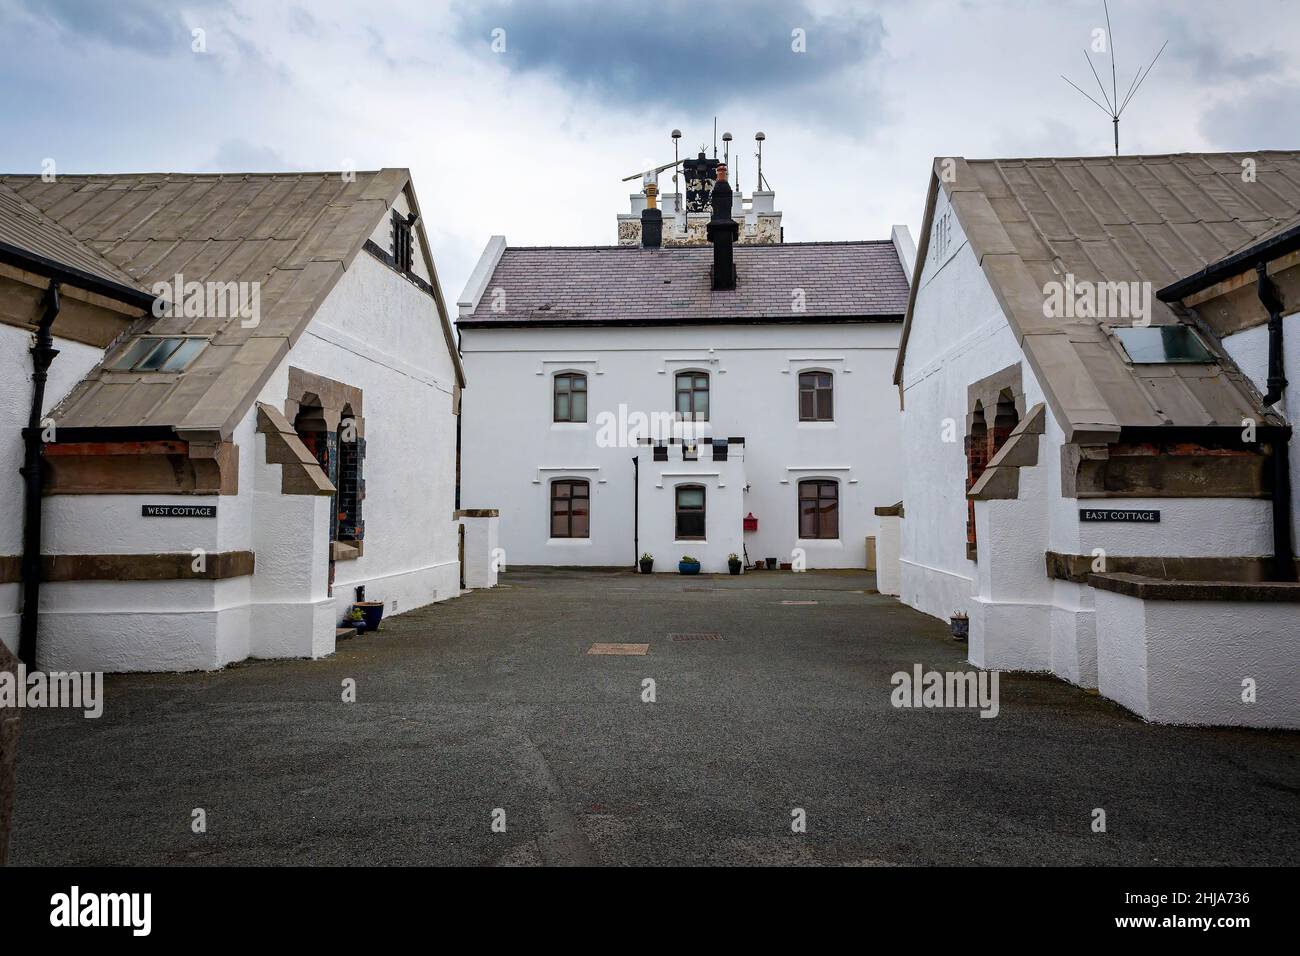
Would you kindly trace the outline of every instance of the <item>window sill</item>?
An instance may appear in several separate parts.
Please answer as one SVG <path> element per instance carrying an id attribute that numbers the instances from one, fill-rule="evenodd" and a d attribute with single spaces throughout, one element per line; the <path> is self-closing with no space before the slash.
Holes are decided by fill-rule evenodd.
<path id="1" fill-rule="evenodd" d="M 827 430 L 837 428 L 837 422 L 834 420 L 800 420 L 797 424 L 797 428 L 815 430 Z"/>
<path id="2" fill-rule="evenodd" d="M 548 546 L 590 546 L 591 542 L 590 537 L 583 538 L 573 537 L 562 537 L 558 538 L 552 537 L 547 540 Z"/>
<path id="3" fill-rule="evenodd" d="M 838 538 L 813 538 L 809 539 L 801 538 L 796 539 L 796 546 L 800 547 L 817 546 L 833 546 L 842 547 L 843 543 L 842 539 Z"/>
<path id="4" fill-rule="evenodd" d="M 364 541 L 331 541 L 330 547 L 331 551 L 331 559 L 336 562 L 354 560 L 364 555 Z"/>
<path id="5" fill-rule="evenodd" d="M 582 431 L 589 430 L 590 426 L 588 422 L 553 422 L 551 424 L 551 429 L 561 431 Z"/>

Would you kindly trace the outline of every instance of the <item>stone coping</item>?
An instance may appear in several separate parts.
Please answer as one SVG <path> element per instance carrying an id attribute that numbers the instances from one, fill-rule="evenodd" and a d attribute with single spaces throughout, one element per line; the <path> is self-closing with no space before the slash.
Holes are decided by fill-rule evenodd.
<path id="1" fill-rule="evenodd" d="M 1300 583 L 1272 582 L 1194 581 L 1172 581 L 1124 573 L 1090 574 L 1087 582 L 1094 588 L 1111 591 L 1144 600 L 1173 600 L 1300 603 Z"/>

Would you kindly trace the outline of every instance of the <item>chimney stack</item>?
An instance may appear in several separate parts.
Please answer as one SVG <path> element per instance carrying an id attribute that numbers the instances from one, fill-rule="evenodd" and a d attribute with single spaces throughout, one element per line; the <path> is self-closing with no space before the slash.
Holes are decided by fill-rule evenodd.
<path id="1" fill-rule="evenodd" d="M 733 258 L 733 246 L 739 235 L 739 227 L 732 214 L 733 194 L 727 179 L 727 168 L 725 164 L 718 164 L 710 202 L 712 214 L 706 229 L 707 239 L 713 246 L 712 290 L 734 290 L 736 286 L 736 275 Z"/>
<path id="2" fill-rule="evenodd" d="M 660 248 L 662 243 L 662 212 L 656 207 L 657 183 L 651 182 L 646 184 L 645 189 L 647 204 L 641 213 L 641 223 L 642 247 L 647 248 Z"/>

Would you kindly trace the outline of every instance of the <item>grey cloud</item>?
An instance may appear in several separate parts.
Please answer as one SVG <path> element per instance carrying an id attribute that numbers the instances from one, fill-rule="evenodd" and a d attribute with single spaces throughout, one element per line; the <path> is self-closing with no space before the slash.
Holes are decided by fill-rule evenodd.
<path id="1" fill-rule="evenodd" d="M 209 164 L 211 171 L 218 172 L 268 172 L 291 171 L 302 168 L 287 161 L 279 151 L 265 145 L 251 143 L 241 138 L 227 139 L 221 143 Z"/>
<path id="2" fill-rule="evenodd" d="M 1256 85 L 1249 94 L 1233 99 L 1220 101 L 1203 114 L 1198 124 L 1198 130 L 1213 148 L 1225 150 L 1284 149 L 1300 149 L 1300 87 L 1278 83 Z"/>
<path id="3" fill-rule="evenodd" d="M 83 0 L 20 0 L 19 6 L 29 14 L 52 24 L 65 34 L 143 53 L 161 56 L 190 50 L 191 34 L 179 10 L 164 0 L 111 0 L 107 2 L 87 2 Z M 200 0 L 197 6 L 225 6 L 224 0 Z"/>
<path id="4" fill-rule="evenodd" d="M 1276 75 L 1284 69 L 1288 58 L 1274 49 L 1261 52 L 1237 52 L 1229 48 L 1222 37 L 1211 31 L 1196 28 L 1190 21 L 1171 18 L 1167 22 L 1167 34 L 1170 42 L 1165 54 L 1176 61 L 1181 61 L 1200 82 L 1223 82 L 1253 80 Z"/>
<path id="5" fill-rule="evenodd" d="M 835 113 L 861 93 L 861 70 L 880 58 L 885 29 L 878 14 L 855 12 L 818 17 L 804 3 L 767 0 L 735 5 L 684 0 L 661 0 L 653 4 L 607 4 L 598 7 L 569 0 L 538 0 L 524 4 L 493 0 L 486 3 L 460 3 L 454 8 L 455 34 L 460 41 L 516 73 L 545 72 L 615 108 L 650 108 L 671 100 L 686 108 L 707 110 L 721 103 L 766 96 L 810 115 Z M 498 55 L 490 50 L 493 29 L 505 29 L 506 51 Z M 806 31 L 806 53 L 792 52 L 792 30 Z"/>

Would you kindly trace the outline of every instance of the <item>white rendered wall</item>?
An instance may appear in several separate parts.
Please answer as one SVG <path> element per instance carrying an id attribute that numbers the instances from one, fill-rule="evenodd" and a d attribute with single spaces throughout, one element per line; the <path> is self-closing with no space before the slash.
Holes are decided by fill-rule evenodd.
<path id="1" fill-rule="evenodd" d="M 643 456 L 640 467 L 640 552 L 653 554 L 655 572 L 677 572 L 679 560 L 688 555 L 700 561 L 702 573 L 727 573 L 729 555 L 733 553 L 744 558 L 742 545 L 746 473 L 742 449 L 738 448 L 724 461 L 712 461 L 707 448 L 701 448 L 697 461 L 683 461 L 680 446 L 670 449 L 670 461 L 648 462 L 649 455 Z M 705 540 L 677 539 L 675 514 L 676 488 L 686 485 L 699 485 L 705 488 Z"/>
<path id="2" fill-rule="evenodd" d="M 24 482 L 20 471 L 24 457 L 22 429 L 26 427 L 32 402 L 31 359 L 29 351 L 33 338 L 29 331 L 0 323 L 0 426 L 5 437 L 0 443 L 0 479 L 6 505 L 0 512 L 0 555 L 21 555 L 24 520 Z M 104 352 L 100 348 L 57 337 L 53 341 L 59 352 L 49 369 L 42 412 L 49 412 L 97 364 Z M 16 653 L 21 600 L 20 583 L 0 584 L 0 639 Z"/>
<path id="3" fill-rule="evenodd" d="M 288 390 L 288 371 L 291 366 L 362 389 L 366 443 L 363 556 L 335 564 L 334 621 L 341 621 L 352 601 L 355 585 L 366 585 L 366 599 L 385 601 L 385 614 L 399 613 L 459 595 L 458 531 L 455 510 L 456 419 L 452 407 L 455 373 L 432 298 L 399 276 L 363 251 L 323 304 L 301 338 L 262 391 L 259 400 L 283 410 Z"/>
<path id="4" fill-rule="evenodd" d="M 1263 394 L 1267 392 L 1268 358 L 1268 330 L 1265 324 L 1223 338 L 1222 344 L 1227 352 Z M 1283 318 L 1284 372 L 1290 384 L 1284 394 L 1284 401 L 1279 410 L 1293 427 L 1300 419 L 1300 313 L 1295 313 Z M 1293 435 L 1290 445 L 1290 459 L 1292 502 L 1293 540 L 1300 543 L 1300 439 Z"/>
<path id="5" fill-rule="evenodd" d="M 499 553 L 499 517 L 495 516 L 465 517 L 461 519 L 464 529 L 464 542 L 465 585 L 467 589 L 490 588 L 496 585 L 500 568 Z"/>
<path id="6" fill-rule="evenodd" d="M 877 539 L 877 589 L 881 594 L 897 596 L 901 593 L 901 567 L 900 563 L 901 519 L 896 516 L 881 516 L 880 521 L 880 528 Z"/>
<path id="7" fill-rule="evenodd" d="M 1155 723 L 1300 728 L 1300 616 L 1294 603 L 1183 601 L 1153 601 L 1097 590 L 1099 692 Z M 1243 702 L 1243 680 L 1255 682 L 1255 702 Z"/>
<path id="8" fill-rule="evenodd" d="M 597 447 L 600 412 L 670 412 L 674 406 L 674 372 L 697 368 L 711 373 L 711 435 L 745 437 L 745 474 L 750 489 L 743 494 L 743 514 L 753 512 L 760 530 L 742 536 L 751 561 L 770 556 L 788 563 L 796 546 L 805 550 L 809 567 L 865 567 L 865 537 L 879 532 L 873 508 L 898 501 L 901 489 L 898 447 L 897 390 L 889 383 L 900 328 L 889 324 L 867 324 L 563 329 L 463 329 L 462 348 L 469 385 L 463 398 L 462 507 L 501 509 L 501 544 L 511 565 L 631 566 L 635 560 L 633 537 L 633 455 L 647 468 L 652 456 L 648 447 Z M 560 474 L 591 481 L 591 539 L 584 544 L 548 538 L 549 481 Z M 840 482 L 840 537 L 837 541 L 803 542 L 797 538 L 797 480 L 825 476 Z M 834 423 L 799 423 L 797 404 L 798 371 L 820 368 L 834 373 Z M 569 369 L 588 375 L 588 421 L 586 425 L 552 423 L 553 375 Z"/>

